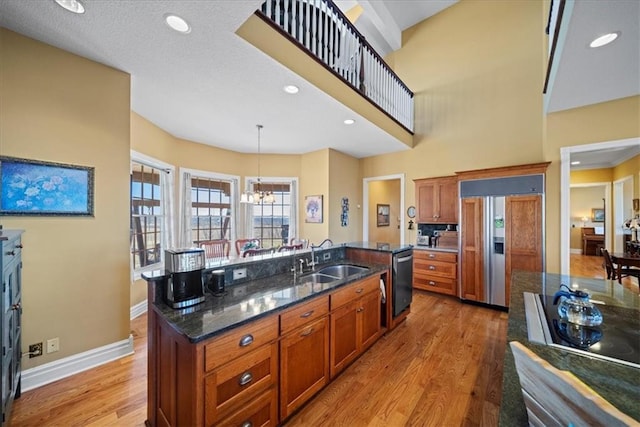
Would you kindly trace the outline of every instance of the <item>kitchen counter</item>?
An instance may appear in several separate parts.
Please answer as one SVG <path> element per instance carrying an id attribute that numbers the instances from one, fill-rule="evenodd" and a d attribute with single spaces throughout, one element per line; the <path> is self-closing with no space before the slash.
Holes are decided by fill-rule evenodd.
<path id="1" fill-rule="evenodd" d="M 310 298 L 326 293 L 345 285 L 388 269 L 388 265 L 374 264 L 366 264 L 359 262 L 356 264 L 368 267 L 368 271 L 340 280 L 329 283 L 315 283 L 308 277 L 310 272 L 294 277 L 293 273 L 279 274 L 234 285 L 227 286 L 223 296 L 216 296 L 209 292 L 205 292 L 205 301 L 198 305 L 181 309 L 173 309 L 165 304 L 161 296 L 161 282 L 157 282 L 153 308 L 171 324 L 173 328 L 194 343 L 210 338 L 230 329 L 279 311 Z"/>
<path id="2" fill-rule="evenodd" d="M 558 369 L 569 371 L 621 411 L 640 422 L 640 369 L 600 359 L 545 345 L 528 342 L 523 292 L 541 294 L 544 286 L 546 295 L 553 295 L 562 283 L 569 285 L 575 283 L 579 284 L 579 288 L 588 290 L 593 299 L 601 300 L 610 305 L 630 307 L 640 316 L 639 295 L 624 288 L 615 281 L 572 277 L 553 274 L 517 271 L 512 275 L 507 341 L 504 359 L 502 399 L 500 410 L 500 426 L 528 426 L 527 415 L 513 358 L 509 345 L 510 341 L 519 341 L 542 358 Z"/>
<path id="3" fill-rule="evenodd" d="M 388 252 L 393 254 L 397 253 L 414 248 L 416 248 L 411 245 L 407 244 L 403 245 L 386 243 L 380 242 L 350 242 L 343 245 L 347 248 L 373 250 L 381 252 Z"/>

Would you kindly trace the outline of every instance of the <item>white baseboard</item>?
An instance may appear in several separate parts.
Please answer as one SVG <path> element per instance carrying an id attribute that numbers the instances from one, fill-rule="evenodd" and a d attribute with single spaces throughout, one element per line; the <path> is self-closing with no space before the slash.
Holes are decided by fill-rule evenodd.
<path id="1" fill-rule="evenodd" d="M 145 300 L 135 305 L 130 308 L 130 320 L 134 319 L 148 311 L 148 301 L 146 298 Z"/>
<path id="2" fill-rule="evenodd" d="M 571 248 L 570 251 L 571 254 L 577 254 L 581 255 L 582 253 L 582 249 L 578 248 Z"/>
<path id="3" fill-rule="evenodd" d="M 61 379 L 90 369 L 134 353 L 133 335 L 127 339 L 74 355 L 23 371 L 21 375 L 22 380 L 21 387 L 21 391 L 27 391 Z"/>

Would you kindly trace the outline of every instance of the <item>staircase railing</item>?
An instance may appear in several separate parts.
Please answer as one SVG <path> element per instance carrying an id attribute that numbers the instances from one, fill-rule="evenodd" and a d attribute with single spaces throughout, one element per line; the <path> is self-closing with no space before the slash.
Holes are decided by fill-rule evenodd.
<path id="1" fill-rule="evenodd" d="M 413 94 L 355 28 L 331 0 L 267 0 L 256 13 L 265 20 L 299 45 L 331 71 L 408 131 L 413 133 L 414 119 Z"/>

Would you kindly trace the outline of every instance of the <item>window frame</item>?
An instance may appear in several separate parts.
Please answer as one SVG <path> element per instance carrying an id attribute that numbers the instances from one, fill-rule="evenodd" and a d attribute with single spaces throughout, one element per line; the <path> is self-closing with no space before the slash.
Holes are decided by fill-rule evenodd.
<path id="1" fill-rule="evenodd" d="M 173 177 L 175 173 L 175 167 L 172 165 L 147 155 L 131 150 L 129 164 L 130 170 L 129 204 L 130 230 L 130 234 L 132 231 L 131 227 L 132 219 L 131 205 L 132 201 L 131 182 L 131 176 L 133 172 L 133 162 L 162 171 L 166 172 Z M 129 258 L 131 275 L 133 280 L 137 280 L 142 278 L 142 273 L 163 268 L 164 262 L 164 238 L 162 233 L 168 232 L 161 227 L 160 242 L 160 261 L 143 267 L 134 268 L 133 258 L 133 254 L 131 250 L 131 243 L 129 246 Z M 166 221 L 167 212 L 163 208 L 162 216 L 163 226 Z M 168 205 L 172 207 L 173 192 L 166 192 L 171 196 Z M 160 192 L 163 193 L 162 182 L 160 182 Z M 160 199 L 161 205 L 166 204 Z M 172 213 L 168 212 L 170 218 Z M 174 227 L 173 222 L 170 227 Z M 173 230 L 168 230 L 170 234 Z"/>

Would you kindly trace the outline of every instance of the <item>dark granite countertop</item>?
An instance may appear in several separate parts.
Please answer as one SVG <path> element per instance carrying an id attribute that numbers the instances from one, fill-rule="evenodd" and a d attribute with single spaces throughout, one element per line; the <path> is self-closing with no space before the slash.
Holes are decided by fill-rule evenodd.
<path id="1" fill-rule="evenodd" d="M 216 296 L 206 291 L 204 303 L 183 309 L 172 309 L 159 299 L 152 307 L 177 330 L 194 343 L 210 338 L 240 325 L 277 312 L 296 304 L 356 281 L 388 269 L 387 265 L 373 264 L 365 264 L 358 261 L 358 265 L 369 267 L 368 271 L 349 278 L 327 283 L 314 283 L 309 277 L 309 272 L 294 277 L 293 273 L 280 274 L 226 287 L 224 296 Z"/>
<path id="2" fill-rule="evenodd" d="M 348 248 L 372 250 L 383 252 L 397 253 L 414 248 L 415 249 L 412 245 L 408 244 L 403 245 L 397 244 L 393 244 L 382 242 L 350 242 L 342 245 Z"/>
<path id="3" fill-rule="evenodd" d="M 616 281 L 572 277 L 553 274 L 516 271 L 512 276 L 507 339 L 504 360 L 502 397 L 499 425 L 504 426 L 528 426 L 528 420 L 513 357 L 509 345 L 510 341 L 519 341 L 556 368 L 569 371 L 621 411 L 640 422 L 640 369 L 541 344 L 529 342 L 526 325 L 523 292 L 539 294 L 553 295 L 562 283 L 569 285 L 578 284 L 580 289 L 587 289 L 592 297 L 611 305 L 633 308 L 632 315 L 640 315 L 640 296 L 626 289 Z"/>

